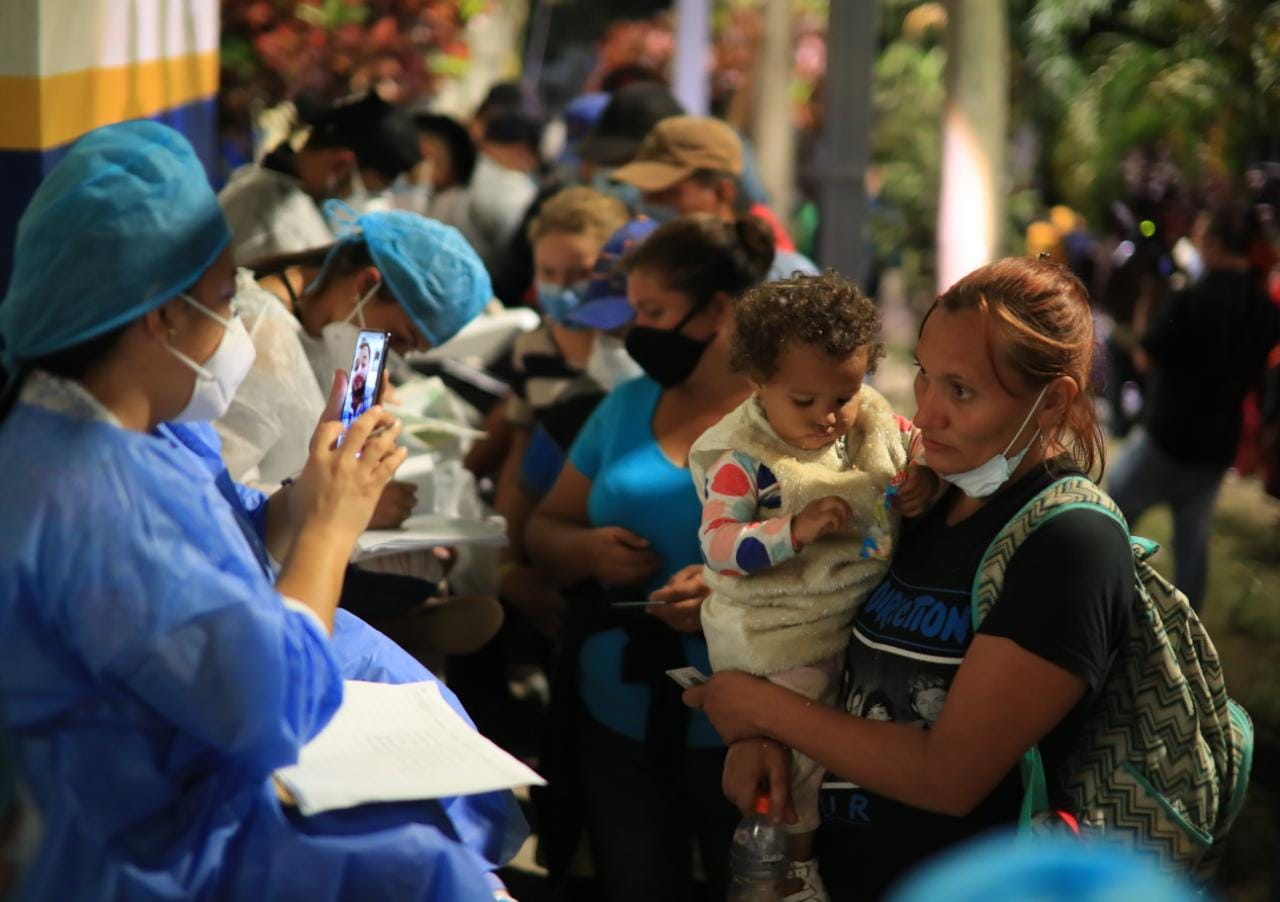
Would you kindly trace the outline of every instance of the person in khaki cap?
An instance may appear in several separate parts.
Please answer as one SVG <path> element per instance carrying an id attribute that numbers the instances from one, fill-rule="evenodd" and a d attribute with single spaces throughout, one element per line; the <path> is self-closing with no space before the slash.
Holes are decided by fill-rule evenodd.
<path id="1" fill-rule="evenodd" d="M 632 162 L 614 171 L 612 178 L 633 185 L 641 191 L 643 203 L 639 211 L 660 222 L 695 213 L 711 213 L 731 222 L 739 212 L 748 212 L 763 219 L 773 228 L 779 248 L 765 281 L 789 277 L 794 273 L 817 274 L 817 267 L 804 256 L 795 252 L 775 214 L 764 205 L 740 206 L 739 179 L 743 170 L 743 149 L 741 139 L 728 124 L 710 117 L 676 116 L 661 120 L 649 132 Z"/>

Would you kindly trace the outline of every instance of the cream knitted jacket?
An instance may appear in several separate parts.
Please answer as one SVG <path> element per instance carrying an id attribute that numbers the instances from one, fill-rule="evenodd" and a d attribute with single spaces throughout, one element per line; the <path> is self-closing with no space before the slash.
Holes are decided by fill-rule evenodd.
<path id="1" fill-rule="evenodd" d="M 860 549 L 891 480 L 908 462 L 904 436 L 889 404 L 876 390 L 863 386 L 857 420 L 847 436 L 845 455 L 835 444 L 819 451 L 803 451 L 782 441 L 769 424 L 756 398 L 750 398 L 700 437 L 690 449 L 689 466 L 701 501 L 706 501 L 706 471 L 729 449 L 746 454 L 768 467 L 778 479 L 782 506 L 773 516 L 798 515 L 811 501 L 830 496 L 840 497 L 851 505 L 854 517 L 844 530 L 822 537 L 801 550 L 796 557 L 747 576 L 728 576 L 704 567 L 705 579 L 712 592 L 701 607 L 702 624 L 714 670 L 735 669 L 763 675 L 813 663 L 844 651 L 855 612 L 888 569 L 888 560 L 862 559 Z M 892 531 L 896 538 L 897 517 L 893 514 Z"/>

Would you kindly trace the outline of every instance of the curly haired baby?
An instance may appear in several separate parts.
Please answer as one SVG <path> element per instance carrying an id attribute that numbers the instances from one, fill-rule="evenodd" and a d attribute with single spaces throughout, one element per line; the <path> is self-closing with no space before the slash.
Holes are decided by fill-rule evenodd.
<path id="1" fill-rule="evenodd" d="M 877 309 L 853 284 L 830 272 L 769 283 L 751 291 L 736 304 L 730 364 L 751 379 L 755 394 L 694 442 L 688 462 L 703 505 L 700 537 L 711 594 L 702 605 L 702 622 L 713 667 L 757 673 L 825 704 L 833 702 L 854 612 L 886 572 L 899 515 L 920 514 L 938 493 L 941 481 L 923 465 L 918 432 L 864 381 L 884 354 Z M 818 825 L 818 795 L 822 774 L 815 762 L 797 754 L 792 765 L 792 797 L 800 822 L 793 828 L 791 877 L 814 893 L 804 898 L 826 899 L 813 860 L 813 832 Z"/>

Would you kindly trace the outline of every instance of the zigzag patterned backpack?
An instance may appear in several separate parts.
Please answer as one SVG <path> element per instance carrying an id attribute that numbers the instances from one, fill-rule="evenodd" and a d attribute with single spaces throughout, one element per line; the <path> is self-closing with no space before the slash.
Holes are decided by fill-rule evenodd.
<path id="1" fill-rule="evenodd" d="M 1185 596 L 1146 562 L 1159 547 L 1151 541 L 1131 536 L 1139 592 L 1129 617 L 1127 634 L 1077 740 L 1056 773 L 1046 776 L 1038 749 L 1032 746 L 1021 762 L 1024 791 L 1021 826 L 1028 831 L 1051 818 L 1048 787 L 1051 780 L 1056 798 L 1078 822 L 1081 835 L 1090 840 L 1116 843 L 1154 858 L 1160 865 L 1206 881 L 1215 871 L 1230 827 L 1244 802 L 1251 766 L 1253 727 L 1247 712 L 1227 696 L 1217 651 Z M 1006 568 L 1022 541 L 1044 523 L 1069 510 L 1093 509 L 1129 529 L 1115 503 L 1088 478 L 1072 476 L 1057 480 L 1024 506 L 993 540 L 984 555 L 972 589 L 972 616 L 975 632 L 1000 595 Z"/>

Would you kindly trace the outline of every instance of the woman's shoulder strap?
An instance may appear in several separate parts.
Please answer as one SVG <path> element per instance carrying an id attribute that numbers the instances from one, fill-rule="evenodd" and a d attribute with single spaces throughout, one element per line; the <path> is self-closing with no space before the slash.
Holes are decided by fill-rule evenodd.
<path id="1" fill-rule="evenodd" d="M 1092 510 L 1116 522 L 1127 536 L 1128 526 L 1118 507 L 1093 481 L 1082 475 L 1074 474 L 1057 479 L 1034 496 L 1008 521 L 988 546 L 975 573 L 971 594 L 972 619 L 975 632 L 1000 596 L 1005 572 L 1017 549 L 1033 532 L 1059 515 L 1075 510 Z"/>

